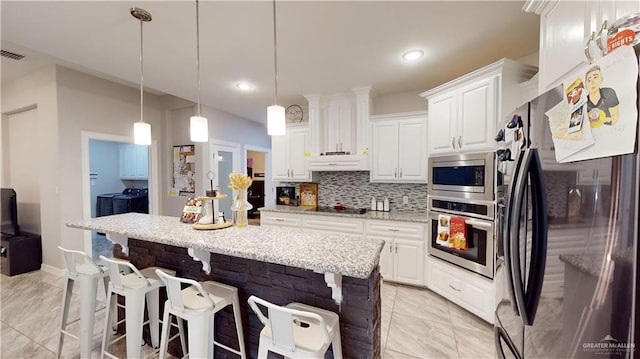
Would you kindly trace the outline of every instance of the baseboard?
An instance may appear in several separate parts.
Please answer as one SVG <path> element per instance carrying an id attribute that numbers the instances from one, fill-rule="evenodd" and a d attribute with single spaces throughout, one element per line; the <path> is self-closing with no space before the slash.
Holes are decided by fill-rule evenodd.
<path id="1" fill-rule="evenodd" d="M 66 270 L 54 267 L 49 265 L 43 264 L 41 266 L 41 270 L 45 272 L 59 276 L 63 276 L 66 274 Z"/>

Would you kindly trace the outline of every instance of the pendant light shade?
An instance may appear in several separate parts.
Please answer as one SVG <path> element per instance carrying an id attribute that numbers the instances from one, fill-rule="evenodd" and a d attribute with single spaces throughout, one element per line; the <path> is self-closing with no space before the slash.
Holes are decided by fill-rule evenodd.
<path id="1" fill-rule="evenodd" d="M 267 108 L 267 125 L 268 135 L 274 136 L 281 135 L 285 135 L 286 133 L 285 108 L 281 106 L 277 105 L 272 105 Z"/>
<path id="2" fill-rule="evenodd" d="M 143 96 L 144 96 L 143 85 L 143 22 L 150 22 L 152 19 L 151 14 L 145 10 L 140 8 L 130 8 L 130 14 L 140 21 L 140 121 L 135 123 L 134 124 L 134 143 L 138 145 L 151 145 L 151 125 L 145 122 L 144 121 L 144 111 Z"/>
<path id="3" fill-rule="evenodd" d="M 201 116 L 200 93 L 200 62 L 199 39 L 199 1 L 196 0 L 196 57 L 197 79 L 197 102 L 196 115 L 190 118 L 190 140 L 194 142 L 207 142 L 209 137 L 208 128 L 208 122 L 207 118 Z"/>
<path id="4" fill-rule="evenodd" d="M 269 136 L 276 136 L 285 135 L 286 133 L 285 108 L 277 104 L 278 91 L 277 88 L 277 47 L 276 24 L 276 2 L 273 0 L 273 25 L 274 47 L 274 105 L 267 107 L 267 131 Z"/>
<path id="5" fill-rule="evenodd" d="M 208 122 L 205 117 L 197 116 L 191 116 L 190 121 L 190 137 L 191 141 L 196 142 L 208 142 Z"/>
<path id="6" fill-rule="evenodd" d="M 137 145 L 151 145 L 151 125 L 145 122 L 142 121 L 134 123 L 134 143 Z"/>

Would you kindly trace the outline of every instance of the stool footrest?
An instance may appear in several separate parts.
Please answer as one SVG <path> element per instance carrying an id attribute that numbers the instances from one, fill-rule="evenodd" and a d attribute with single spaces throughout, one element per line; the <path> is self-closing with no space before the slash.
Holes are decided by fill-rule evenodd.
<path id="1" fill-rule="evenodd" d="M 220 347 L 237 355 L 241 355 L 241 352 L 238 350 L 236 350 L 227 346 L 222 344 L 215 341 L 213 341 L 214 345 L 216 345 Z"/>
<path id="2" fill-rule="evenodd" d="M 78 339 L 79 337 L 78 335 L 71 333 L 65 330 L 61 330 L 61 334 L 62 333 L 71 337 L 75 339 Z"/>

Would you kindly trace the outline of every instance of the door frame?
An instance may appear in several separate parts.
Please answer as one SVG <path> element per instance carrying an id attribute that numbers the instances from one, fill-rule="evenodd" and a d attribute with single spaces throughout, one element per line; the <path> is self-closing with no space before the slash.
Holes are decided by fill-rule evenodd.
<path id="1" fill-rule="evenodd" d="M 87 220 L 91 219 L 91 201 L 90 178 L 90 140 L 96 140 L 123 143 L 134 143 L 133 138 L 134 137 L 87 131 L 81 131 L 81 143 L 82 161 L 81 165 L 82 179 L 82 205 L 83 219 Z M 149 171 L 148 184 L 150 200 L 149 214 L 159 214 L 159 194 L 158 159 L 157 140 L 152 140 L 149 153 Z M 91 231 L 84 231 L 84 244 L 83 248 L 85 253 L 92 255 L 92 246 Z"/>
<path id="2" fill-rule="evenodd" d="M 244 163 L 246 163 L 248 158 L 247 152 L 250 151 L 261 152 L 265 154 L 265 170 L 264 185 L 265 195 L 264 202 L 266 208 L 270 204 L 275 204 L 275 188 L 274 183 L 272 179 L 271 156 L 271 149 L 269 148 L 245 144 L 244 147 Z M 243 173 L 247 174 L 246 171 L 246 166 Z"/>

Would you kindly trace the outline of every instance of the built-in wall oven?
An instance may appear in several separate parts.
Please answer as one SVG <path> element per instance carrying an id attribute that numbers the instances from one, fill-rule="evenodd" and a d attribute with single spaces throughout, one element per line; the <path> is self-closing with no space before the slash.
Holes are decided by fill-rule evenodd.
<path id="1" fill-rule="evenodd" d="M 428 248 L 428 253 L 433 256 L 492 279 L 494 274 L 496 244 L 495 239 L 496 224 L 495 217 L 496 207 L 494 201 L 468 200 L 461 200 L 456 198 L 435 196 L 429 196 L 428 227 L 430 236 Z M 455 222 L 464 225 L 464 244 L 455 238 L 452 229 Z"/>

